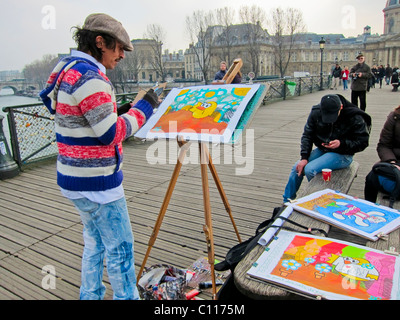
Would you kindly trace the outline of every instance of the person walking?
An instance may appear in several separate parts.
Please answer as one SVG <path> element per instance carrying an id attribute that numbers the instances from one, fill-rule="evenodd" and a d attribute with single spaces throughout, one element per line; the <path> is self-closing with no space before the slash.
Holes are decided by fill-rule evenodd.
<path id="1" fill-rule="evenodd" d="M 391 82 L 392 88 L 393 86 L 392 92 L 398 92 L 399 82 L 399 72 L 400 70 L 396 67 L 393 68 L 393 73 L 391 78 Z"/>
<path id="2" fill-rule="evenodd" d="M 341 76 L 343 83 L 343 88 L 344 90 L 348 90 L 349 71 L 348 67 L 346 66 L 345 66 Z"/>
<path id="3" fill-rule="evenodd" d="M 334 69 L 333 67 L 332 74 L 332 79 L 331 90 L 337 90 L 339 86 L 340 81 L 342 73 L 342 70 L 339 64 L 337 62 Z"/>
<path id="4" fill-rule="evenodd" d="M 378 69 L 378 80 L 380 85 L 380 89 L 382 89 L 383 80 L 385 77 L 385 69 L 383 65 L 380 65 Z"/>
<path id="5" fill-rule="evenodd" d="M 387 64 L 385 71 L 385 80 L 387 85 L 391 84 L 390 83 L 391 77 L 393 73 L 393 69 L 391 68 L 389 64 Z"/>
<path id="6" fill-rule="evenodd" d="M 359 54 L 357 57 L 358 63 L 350 69 L 350 78 L 352 79 L 351 84 L 351 101 L 354 105 L 358 106 L 360 101 L 360 109 L 364 111 L 366 110 L 366 96 L 368 81 L 372 76 L 371 70 L 369 66 L 365 62 L 365 58 L 363 54 Z"/>

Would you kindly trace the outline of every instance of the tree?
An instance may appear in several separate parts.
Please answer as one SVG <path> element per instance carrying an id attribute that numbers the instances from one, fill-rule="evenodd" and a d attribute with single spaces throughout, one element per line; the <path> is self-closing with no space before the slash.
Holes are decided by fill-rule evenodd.
<path id="1" fill-rule="evenodd" d="M 214 25 L 214 15 L 211 11 L 207 12 L 201 11 L 195 11 L 191 16 L 186 16 L 186 30 L 189 35 L 191 42 L 196 44 L 191 47 L 194 53 L 196 61 L 203 75 L 203 78 L 206 84 L 208 81 L 208 75 L 210 67 L 211 62 L 212 48 L 212 44 L 214 36 L 214 28 L 212 28 Z"/>
<path id="2" fill-rule="evenodd" d="M 220 56 L 220 60 L 224 60 L 229 64 L 233 62 L 232 55 L 234 40 L 233 41 L 234 32 L 234 22 L 235 10 L 231 8 L 225 7 L 216 10 L 216 14 L 217 20 L 222 26 L 222 31 L 218 37 L 218 41 L 222 48 L 222 55 Z"/>
<path id="3" fill-rule="evenodd" d="M 58 60 L 57 56 L 48 54 L 43 56 L 41 60 L 37 60 L 25 66 L 23 70 L 24 77 L 28 80 L 32 81 L 37 83 L 40 90 L 44 88 L 48 79 L 50 74 L 55 66 Z"/>
<path id="4" fill-rule="evenodd" d="M 240 8 L 239 13 L 240 18 L 241 22 L 245 25 L 246 31 L 247 47 L 247 51 L 249 55 L 249 62 L 254 73 L 258 76 L 258 72 L 260 69 L 261 45 L 266 43 L 268 37 L 268 33 L 262 27 L 265 23 L 266 19 L 266 15 L 263 9 L 255 5 L 251 6 L 244 6 Z"/>
<path id="5" fill-rule="evenodd" d="M 164 83 L 167 74 L 166 70 L 164 66 L 164 63 L 162 55 L 162 47 L 165 40 L 166 34 L 161 26 L 156 24 L 152 24 L 147 26 L 147 30 L 144 37 L 154 41 L 150 41 L 150 45 L 152 52 L 152 56 L 148 57 L 150 63 L 155 71 L 161 76 L 162 80 Z"/>
<path id="6" fill-rule="evenodd" d="M 288 8 L 284 10 L 280 8 L 272 9 L 271 27 L 270 32 L 272 36 L 273 44 L 273 49 L 275 65 L 279 71 L 281 77 L 284 77 L 294 51 L 295 42 L 299 39 L 299 33 L 304 33 L 306 28 L 304 22 L 302 13 L 300 10 L 292 8 Z"/>
<path id="7" fill-rule="evenodd" d="M 128 75 L 127 79 L 130 80 L 135 81 L 135 82 L 139 81 L 139 72 L 145 67 L 146 63 L 146 58 L 145 53 L 139 50 L 134 50 L 131 52 L 127 52 L 126 55 L 125 59 L 123 61 L 126 65 L 126 67 L 128 71 Z"/>

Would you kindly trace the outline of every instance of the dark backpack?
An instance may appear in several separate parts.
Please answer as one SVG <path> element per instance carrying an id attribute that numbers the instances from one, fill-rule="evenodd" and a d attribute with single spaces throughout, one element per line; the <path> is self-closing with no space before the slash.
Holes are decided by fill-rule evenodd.
<path id="1" fill-rule="evenodd" d="M 372 178 L 375 183 L 380 186 L 379 189 L 382 192 L 389 194 L 389 198 L 390 202 L 389 207 L 393 208 L 394 203 L 400 196 L 400 171 L 395 165 L 385 162 L 381 162 L 374 165 L 372 169 L 373 174 Z M 387 178 L 395 182 L 395 187 L 391 193 L 389 193 L 384 189 L 380 185 L 378 178 L 380 176 Z"/>

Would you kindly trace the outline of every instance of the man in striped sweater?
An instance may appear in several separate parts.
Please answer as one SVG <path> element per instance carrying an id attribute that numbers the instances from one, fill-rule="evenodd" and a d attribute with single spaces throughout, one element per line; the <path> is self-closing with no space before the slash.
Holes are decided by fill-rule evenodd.
<path id="1" fill-rule="evenodd" d="M 87 17 L 82 28 L 77 27 L 74 36 L 78 49 L 72 51 L 71 56 L 60 61 L 54 69 L 48 80 L 48 86 L 55 82 L 54 90 L 48 95 L 51 100 L 50 112 L 55 114 L 56 135 L 59 152 L 57 163 L 57 181 L 63 195 L 72 201 L 80 214 L 83 225 L 84 250 L 82 258 L 82 270 L 80 299 L 103 299 L 105 292 L 105 287 L 102 281 L 103 273 L 103 259 L 106 258 L 108 275 L 114 294 L 114 299 L 139 299 L 136 281 L 134 261 L 133 236 L 122 183 L 123 178 L 122 167 L 123 154 L 122 143 L 125 139 L 133 135 L 153 114 L 153 108 L 158 105 L 158 98 L 152 91 L 147 93 L 145 97 L 118 117 L 114 88 L 105 74 L 107 69 L 113 69 L 124 57 L 124 51 L 132 51 L 133 47 L 126 31 L 120 23 L 106 14 L 92 14 Z"/>

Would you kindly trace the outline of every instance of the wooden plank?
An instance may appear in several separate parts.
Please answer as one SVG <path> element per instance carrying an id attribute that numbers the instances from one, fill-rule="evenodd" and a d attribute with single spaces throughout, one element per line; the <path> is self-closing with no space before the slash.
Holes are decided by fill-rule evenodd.
<path id="1" fill-rule="evenodd" d="M 339 192 L 346 193 L 349 191 L 354 180 L 357 176 L 357 174 L 359 167 L 359 162 L 353 161 L 349 168 L 342 169 L 338 170 L 334 170 L 332 173 L 332 178 L 330 182 L 325 182 L 322 178 L 322 174 L 320 173 L 306 185 L 306 188 L 302 191 L 302 195 L 308 195 L 315 192 L 325 189 L 329 188 Z"/>
<path id="2" fill-rule="evenodd" d="M 54 296 L 48 292 L 40 289 L 37 285 L 33 283 L 29 280 L 24 279 L 18 275 L 4 268 L 0 268 L 0 286 L 7 290 L 17 294 L 20 298 L 30 300 L 37 300 L 35 299 L 44 300 L 53 300 Z"/>
<path id="3" fill-rule="evenodd" d="M 10 240 L 3 235 L 0 235 L 0 252 L 3 254 L 0 257 L 1 260 L 3 257 L 7 257 L 10 254 L 12 254 L 24 248 L 24 246 L 20 244 Z"/>
<path id="4" fill-rule="evenodd" d="M 11 291 L 8 290 L 0 286 L 0 300 L 23 300 L 23 299 Z"/>

